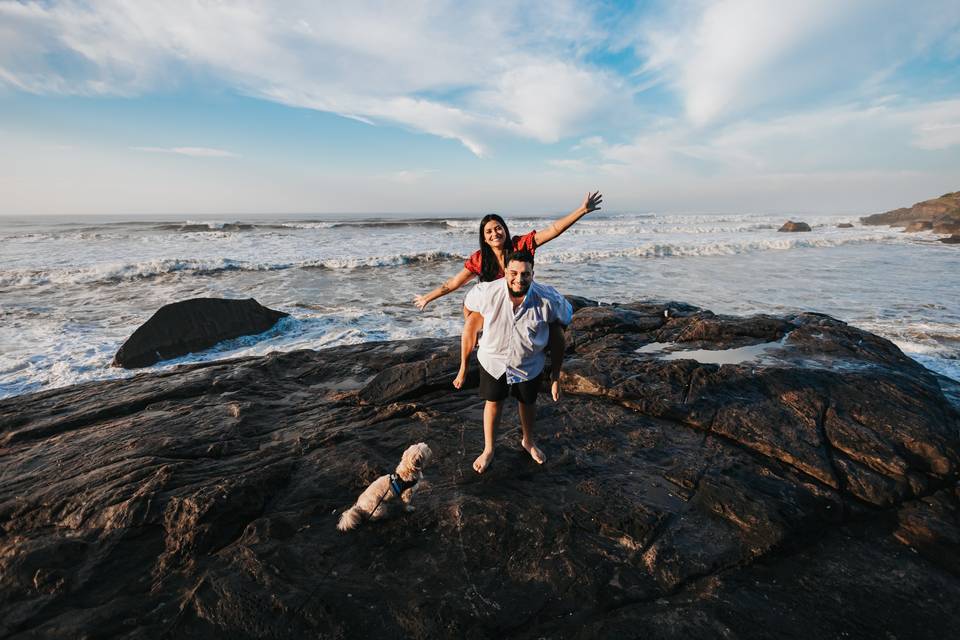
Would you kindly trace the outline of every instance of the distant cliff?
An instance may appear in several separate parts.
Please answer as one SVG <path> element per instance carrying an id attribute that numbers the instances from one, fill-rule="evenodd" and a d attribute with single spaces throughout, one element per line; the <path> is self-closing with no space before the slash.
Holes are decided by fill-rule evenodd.
<path id="1" fill-rule="evenodd" d="M 872 225 L 906 226 L 910 223 L 916 221 L 930 221 L 935 226 L 939 223 L 957 223 L 960 219 L 960 190 L 952 193 L 948 193 L 936 198 L 917 203 L 908 208 L 901 208 L 883 213 L 867 216 L 860 219 L 863 224 Z"/>

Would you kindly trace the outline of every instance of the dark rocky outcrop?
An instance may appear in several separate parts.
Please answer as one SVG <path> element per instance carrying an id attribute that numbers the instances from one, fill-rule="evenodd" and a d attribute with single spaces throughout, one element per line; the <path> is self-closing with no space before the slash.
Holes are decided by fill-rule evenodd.
<path id="1" fill-rule="evenodd" d="M 130 369 L 150 366 L 162 360 L 170 359 L 206 349 L 224 340 L 261 333 L 271 328 L 280 319 L 289 314 L 263 307 L 253 298 L 242 300 L 207 298 L 196 298 L 163 306 L 145 323 L 138 328 L 119 349 L 114 358 L 112 365 Z"/>
<path id="2" fill-rule="evenodd" d="M 806 222 L 796 222 L 787 220 L 778 230 L 780 232 L 807 232 L 811 231 L 811 227 Z"/>
<path id="3" fill-rule="evenodd" d="M 940 238 L 941 242 L 949 244 L 960 244 L 960 234 L 954 234 L 944 238 Z"/>
<path id="4" fill-rule="evenodd" d="M 904 227 L 904 232 L 917 232 L 931 230 L 933 227 L 933 223 L 928 220 L 918 220 L 916 221 L 910 222 Z"/>
<path id="5" fill-rule="evenodd" d="M 935 224 L 943 218 L 960 218 L 960 191 L 947 193 L 939 197 L 914 204 L 912 207 L 897 209 L 883 213 L 867 216 L 860 219 L 863 224 L 872 225 L 906 226 L 908 223 L 921 220 L 931 221 Z"/>
<path id="6" fill-rule="evenodd" d="M 839 223 L 836 228 L 853 228 L 854 226 L 853 224 L 849 223 Z"/>
<path id="7" fill-rule="evenodd" d="M 548 462 L 539 467 L 520 449 L 516 409 L 507 406 L 492 467 L 480 477 L 469 466 L 481 448 L 481 402 L 472 390 L 452 391 L 459 345 L 457 339 L 374 343 L 195 365 L 172 371 L 0 400 L 0 637 L 231 638 L 275 637 L 766 638 L 943 638 L 955 636 L 960 616 L 960 512 L 958 383 L 939 378 L 901 353 L 894 344 L 823 315 L 725 317 L 687 305 L 639 303 L 600 307 L 580 298 L 569 336 L 563 402 L 539 405 L 539 434 Z M 339 533 L 336 520 L 373 478 L 393 469 L 406 445 L 426 441 L 435 453 L 413 513 Z M 696 349 L 738 349 L 753 356 L 737 364 L 716 365 L 678 356 Z"/>

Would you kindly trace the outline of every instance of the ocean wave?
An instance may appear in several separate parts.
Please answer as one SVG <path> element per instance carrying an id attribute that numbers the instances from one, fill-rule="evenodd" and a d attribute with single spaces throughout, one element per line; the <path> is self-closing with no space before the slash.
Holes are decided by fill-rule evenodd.
<path id="1" fill-rule="evenodd" d="M 17 269 L 0 271 L 0 290 L 56 284 L 91 284 L 141 280 L 177 273 L 204 276 L 230 271 L 271 271 L 295 268 L 344 270 L 370 268 L 396 267 L 415 264 L 463 259 L 463 254 L 441 251 L 365 256 L 343 256 L 284 262 L 261 262 L 226 258 L 192 259 L 162 259 L 125 263 L 108 263 L 91 267 L 50 269 Z M 656 258 L 735 255 L 755 252 L 887 242 L 906 242 L 911 240 L 898 235 L 881 233 L 868 235 L 797 236 L 793 234 L 779 234 L 786 237 L 759 239 L 728 239 L 711 242 L 640 242 L 639 246 L 619 249 L 547 252 L 538 255 L 538 263 L 577 263 L 618 258 Z"/>
<path id="2" fill-rule="evenodd" d="M 465 256 L 458 254 L 439 251 L 411 254 L 399 254 L 369 257 L 348 257 L 332 258 L 298 263 L 296 266 L 303 268 L 349 269 L 403 266 L 413 264 L 451 260 L 462 260 Z"/>
<path id="3" fill-rule="evenodd" d="M 650 243 L 631 248 L 608 250 L 551 252 L 538 255 L 538 263 L 576 263 L 625 257 L 650 258 L 713 256 L 735 255 L 765 251 L 781 251 L 804 248 L 824 248 L 848 245 L 878 243 L 892 238 L 887 234 L 877 234 L 868 236 L 848 237 L 809 237 L 801 238 L 791 237 L 756 240 L 732 240 L 704 243 Z"/>
<path id="4" fill-rule="evenodd" d="M 960 326 L 956 323 L 928 321 L 917 321 L 905 322 L 901 320 L 889 320 L 887 321 L 867 321 L 858 323 L 859 327 L 888 339 L 895 343 L 899 348 L 910 355 L 921 354 L 942 356 L 946 354 L 953 354 L 960 349 Z"/>
<path id="5" fill-rule="evenodd" d="M 780 228 L 787 219 L 780 217 L 720 216 L 701 216 L 657 215 L 652 214 L 645 216 L 621 216 L 598 218 L 587 216 L 566 231 L 565 235 L 606 235 L 661 234 L 712 234 L 774 231 Z M 541 230 L 547 228 L 554 218 L 539 219 L 506 220 L 513 235 L 522 235 L 532 230 Z M 477 232 L 477 220 L 448 220 L 448 226 L 453 230 Z M 831 219 L 827 221 L 812 220 L 808 223 L 812 229 L 830 229 L 835 227 L 836 221 Z"/>
<path id="6" fill-rule="evenodd" d="M 766 231 L 777 230 L 779 226 L 764 223 L 742 224 L 727 226 L 689 225 L 658 225 L 649 223 L 643 224 L 632 224 L 620 222 L 615 223 L 611 221 L 610 223 L 582 223 L 567 230 L 565 235 L 594 236 L 618 236 L 644 234 L 676 234 L 699 235 L 731 233 L 747 233 L 757 231 Z"/>
<path id="7" fill-rule="evenodd" d="M 290 222 L 280 223 L 278 226 L 283 229 L 328 229 L 333 227 L 335 223 L 333 222 L 317 221 L 299 221 L 295 222 Z"/>
<path id="8" fill-rule="evenodd" d="M 35 286 L 50 284 L 91 284 L 146 279 L 178 272 L 191 272 L 197 274 L 209 274 L 232 270 L 248 270 L 252 271 L 281 269 L 290 266 L 283 264 L 255 264 L 223 258 L 218 259 L 164 259 L 131 263 L 114 263 L 82 268 L 39 270 L 15 270 L 0 272 L 0 288 Z"/>
<path id="9" fill-rule="evenodd" d="M 446 228 L 450 226 L 446 220 L 438 219 L 413 219 L 409 220 L 382 220 L 360 221 L 349 221 L 332 223 L 331 228 L 358 228 L 362 229 L 371 228 L 377 229 L 384 228 L 397 228 L 414 227 L 437 228 Z"/>
<path id="10" fill-rule="evenodd" d="M 292 262 L 251 262 L 225 258 L 209 259 L 165 259 L 132 263 L 107 264 L 84 268 L 37 270 L 27 269 L 0 271 L 0 289 L 31 287 L 52 284 L 100 284 L 147 279 L 178 273 L 201 276 L 230 271 L 274 271 L 294 268 L 315 269 L 348 269 L 390 267 L 429 262 L 464 259 L 461 255 L 445 252 L 435 251 L 421 253 L 363 257 L 342 257 Z"/>
<path id="11" fill-rule="evenodd" d="M 163 223 L 152 227 L 156 230 L 161 231 L 172 231 L 180 233 L 226 232 L 234 232 L 251 231 L 264 226 L 250 223 L 211 221 L 187 221 L 179 223 Z"/>

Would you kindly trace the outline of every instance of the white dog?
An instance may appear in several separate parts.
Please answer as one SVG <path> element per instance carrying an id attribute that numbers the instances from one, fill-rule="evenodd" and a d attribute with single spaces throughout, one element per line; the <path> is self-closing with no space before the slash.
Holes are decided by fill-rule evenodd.
<path id="1" fill-rule="evenodd" d="M 406 512 L 414 511 L 414 507 L 410 503 L 423 477 L 422 470 L 433 454 L 430 449 L 424 442 L 407 447 L 394 474 L 384 475 L 373 481 L 359 497 L 354 505 L 342 514 L 337 527 L 341 532 L 355 528 L 364 519 L 379 519 L 386 515 L 391 501 L 398 498 L 404 503 Z"/>

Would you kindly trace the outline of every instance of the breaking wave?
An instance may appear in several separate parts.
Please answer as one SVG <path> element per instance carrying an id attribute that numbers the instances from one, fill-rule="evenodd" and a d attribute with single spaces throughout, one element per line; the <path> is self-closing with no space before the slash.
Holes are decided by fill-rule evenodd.
<path id="1" fill-rule="evenodd" d="M 167 259 L 129 263 L 102 264 L 95 267 L 67 269 L 33 270 L 25 269 L 0 272 L 0 289 L 37 286 L 52 284 L 101 284 L 154 278 L 177 273 L 200 276 L 212 275 L 229 271 L 271 271 L 295 268 L 314 269 L 346 269 L 392 267 L 421 263 L 464 259 L 456 254 L 438 251 L 432 252 L 365 257 L 340 257 L 294 262 L 253 262 L 225 258 L 209 259 Z"/>

